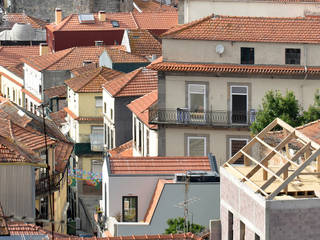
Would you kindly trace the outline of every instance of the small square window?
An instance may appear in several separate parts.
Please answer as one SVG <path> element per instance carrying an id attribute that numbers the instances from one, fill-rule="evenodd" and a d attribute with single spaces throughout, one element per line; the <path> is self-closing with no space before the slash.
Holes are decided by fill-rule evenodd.
<path id="1" fill-rule="evenodd" d="M 191 136 L 187 138 L 187 152 L 188 156 L 205 156 L 206 154 L 206 137 L 198 137 L 194 136 L 194 137 Z"/>
<path id="2" fill-rule="evenodd" d="M 300 60 L 301 50 L 299 49 L 285 49 L 285 64 L 295 64 L 299 65 L 300 64 Z"/>
<path id="3" fill-rule="evenodd" d="M 241 47 L 241 64 L 254 64 L 254 48 Z"/>
<path id="4" fill-rule="evenodd" d="M 102 97 L 95 97 L 95 101 L 96 107 L 102 107 L 102 102 L 103 104 Z"/>

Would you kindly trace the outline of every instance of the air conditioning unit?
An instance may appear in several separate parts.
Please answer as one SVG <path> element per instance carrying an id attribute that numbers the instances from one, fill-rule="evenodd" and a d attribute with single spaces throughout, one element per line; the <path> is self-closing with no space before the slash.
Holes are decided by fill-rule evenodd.
<path id="1" fill-rule="evenodd" d="M 181 173 L 175 174 L 175 182 L 187 182 L 185 181 L 192 182 L 218 182 L 220 181 L 220 177 L 219 176 L 216 172 L 208 171 L 194 171 L 186 173 Z"/>

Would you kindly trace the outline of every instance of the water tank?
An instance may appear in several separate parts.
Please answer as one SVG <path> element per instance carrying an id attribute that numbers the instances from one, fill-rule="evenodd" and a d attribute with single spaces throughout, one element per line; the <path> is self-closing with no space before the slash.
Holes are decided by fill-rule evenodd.
<path id="1" fill-rule="evenodd" d="M 15 23 L 12 28 L 10 33 L 11 37 L 11 40 L 18 41 L 30 41 L 34 39 L 34 34 L 35 36 L 34 30 L 30 24 L 20 23 Z"/>

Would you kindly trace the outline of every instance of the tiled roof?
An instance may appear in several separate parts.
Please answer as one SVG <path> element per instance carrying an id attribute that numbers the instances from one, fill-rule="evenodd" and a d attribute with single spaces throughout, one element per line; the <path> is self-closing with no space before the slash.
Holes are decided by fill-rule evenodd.
<path id="1" fill-rule="evenodd" d="M 32 28 L 44 28 L 48 23 L 40 19 L 34 18 L 36 17 L 29 16 L 23 13 L 8 13 L 3 17 L 6 21 L 14 23 L 20 23 L 31 24 Z"/>
<path id="2" fill-rule="evenodd" d="M 320 144 L 320 119 L 309 123 L 302 126 L 297 127 L 296 129 L 303 133 L 305 135 L 313 141 L 314 141 L 319 144 Z"/>
<path id="3" fill-rule="evenodd" d="M 129 43 L 130 45 L 131 53 L 136 54 L 142 56 L 148 56 L 155 55 L 160 56 L 161 54 L 161 43 L 155 38 L 153 36 L 148 30 L 136 29 L 138 30 L 128 30 Z"/>
<path id="4" fill-rule="evenodd" d="M 160 4 L 160 2 L 153 0 L 146 0 L 148 1 L 142 0 L 134 0 L 134 2 L 142 12 L 146 12 L 163 11 L 177 11 L 177 8 L 164 4 Z M 136 9 L 135 11 L 137 11 Z"/>
<path id="5" fill-rule="evenodd" d="M 102 85 L 108 81 L 118 76 L 123 75 L 123 73 L 106 67 L 100 67 L 86 72 L 73 78 L 66 80 L 65 82 L 74 92 L 87 93 L 85 92 L 97 93 L 101 92 L 102 94 Z"/>
<path id="6" fill-rule="evenodd" d="M 111 174 L 120 175 L 136 175 L 143 174 L 160 175 L 165 174 L 172 175 L 178 173 L 184 173 L 191 170 L 196 171 L 211 171 L 210 163 L 208 157 L 182 157 L 130 157 L 116 158 L 110 157 L 109 163 Z"/>
<path id="7" fill-rule="evenodd" d="M 153 91 L 133 101 L 129 104 L 127 106 L 143 123 L 151 129 L 157 129 L 157 125 L 151 124 L 149 124 L 149 109 L 152 105 L 156 103 L 158 98 L 158 91 L 156 90 Z"/>
<path id="8" fill-rule="evenodd" d="M 86 24 L 80 23 L 78 18 L 78 14 L 72 14 L 65 18 L 62 22 L 57 25 L 54 22 L 46 27 L 51 31 L 112 31 L 130 29 L 139 29 L 137 28 L 146 29 L 168 29 L 178 24 L 178 15 L 177 11 L 160 11 L 144 12 L 140 13 L 136 11 L 128 13 L 129 12 L 110 13 L 106 13 L 106 21 L 98 21 L 98 15 L 94 14 L 95 23 Z M 113 27 L 111 23 L 112 19 L 119 22 L 119 27 Z"/>
<path id="9" fill-rule="evenodd" d="M 114 48 L 113 48 L 106 49 L 106 50 L 111 59 L 113 63 L 140 63 L 149 62 L 147 59 L 141 56 L 118 49 Z"/>
<path id="10" fill-rule="evenodd" d="M 267 17 L 237 17 L 212 15 L 205 18 L 186 24 L 174 27 L 162 35 L 163 38 L 179 39 L 200 40 L 229 41 L 252 42 L 269 42 L 292 43 L 320 43 L 320 36 L 318 33 L 320 30 L 320 22 L 318 18 L 306 17 L 287 18 Z"/>
<path id="11" fill-rule="evenodd" d="M 64 111 L 66 111 L 68 115 L 69 113 L 69 116 L 75 120 L 79 121 L 80 122 L 96 122 L 98 123 L 103 122 L 103 117 L 84 117 L 78 116 L 72 111 L 67 107 L 66 108 L 65 106 Z"/>
<path id="12" fill-rule="evenodd" d="M 9 232 L 8 227 L 6 221 L 7 220 L 3 217 L 5 216 L 4 213 L 1 203 L 0 201 L 0 236 L 5 236 L 9 235 Z"/>
<path id="13" fill-rule="evenodd" d="M 50 117 L 59 128 L 62 124 L 62 123 L 66 123 L 66 119 L 65 119 L 67 116 L 67 114 L 64 109 L 63 109 L 59 110 L 60 111 L 50 113 Z"/>
<path id="14" fill-rule="evenodd" d="M 7 67 L 7 70 L 11 71 L 10 72 L 23 79 L 24 77 L 24 68 L 23 70 L 24 63 L 20 62 L 19 64 L 12 66 Z"/>
<path id="15" fill-rule="evenodd" d="M 41 99 L 40 99 L 27 90 L 28 89 L 23 88 L 21 91 L 27 95 L 35 101 L 41 104 L 42 103 Z"/>
<path id="16" fill-rule="evenodd" d="M 90 71 L 97 68 L 98 67 L 97 63 L 91 63 L 89 64 L 84 65 L 86 66 L 82 66 L 78 68 L 76 68 L 71 71 L 74 76 L 77 76 L 84 73 L 88 71 Z"/>
<path id="17" fill-rule="evenodd" d="M 305 68 L 304 66 L 275 65 L 251 65 L 229 64 L 202 64 L 192 63 L 170 62 L 157 62 L 155 63 L 151 63 L 147 68 L 157 71 L 172 72 L 196 72 L 219 73 L 231 73 L 250 74 L 267 75 L 271 74 L 284 75 L 303 75 L 307 74 L 312 75 L 320 75 L 320 67 L 309 67 Z"/>
<path id="18" fill-rule="evenodd" d="M 150 223 L 152 219 L 154 212 L 156 208 L 161 195 L 165 184 L 169 183 L 173 183 L 173 180 L 159 179 L 156 186 L 154 193 L 149 205 L 148 209 L 144 218 L 144 222 Z"/>
<path id="19" fill-rule="evenodd" d="M 38 56 L 39 54 L 39 46 L 0 46 L 0 65 L 5 67 L 17 65 L 17 64 L 21 63 L 21 58 L 25 57 L 34 56 Z"/>
<path id="20" fill-rule="evenodd" d="M 110 150 L 109 149 L 109 154 L 113 157 L 132 157 L 133 155 L 133 141 L 131 140 L 117 147 Z"/>
<path id="21" fill-rule="evenodd" d="M 157 72 L 144 68 L 140 68 L 131 72 L 117 77 L 102 86 L 114 97 L 135 96 L 141 96 L 146 94 L 156 89 L 157 89 L 157 80 L 158 82 Z"/>
<path id="22" fill-rule="evenodd" d="M 59 85 L 61 86 L 56 86 L 49 88 L 45 89 L 44 93 L 49 99 L 54 98 L 66 98 L 67 94 L 67 89 L 65 85 Z"/>

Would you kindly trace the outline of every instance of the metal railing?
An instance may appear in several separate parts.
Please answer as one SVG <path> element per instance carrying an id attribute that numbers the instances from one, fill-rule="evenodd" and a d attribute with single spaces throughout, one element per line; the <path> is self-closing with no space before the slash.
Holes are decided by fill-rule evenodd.
<path id="1" fill-rule="evenodd" d="M 40 177 L 40 178 L 36 180 L 35 190 L 36 194 L 36 195 L 40 195 L 49 193 L 49 189 L 52 192 L 59 190 L 60 186 L 60 177 L 61 179 L 60 173 L 58 173 L 56 174 L 50 175 L 50 189 L 49 186 L 49 180 L 47 176 Z"/>
<path id="2" fill-rule="evenodd" d="M 248 112 L 221 111 L 194 112 L 188 109 L 182 108 L 175 109 L 149 109 L 149 122 L 155 124 L 160 124 L 158 123 L 167 124 L 172 124 L 195 125 L 199 125 L 222 126 L 237 126 L 235 125 L 244 126 L 249 126 L 255 120 L 255 116 L 256 112 L 252 110 Z"/>

